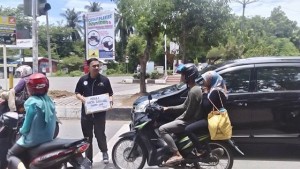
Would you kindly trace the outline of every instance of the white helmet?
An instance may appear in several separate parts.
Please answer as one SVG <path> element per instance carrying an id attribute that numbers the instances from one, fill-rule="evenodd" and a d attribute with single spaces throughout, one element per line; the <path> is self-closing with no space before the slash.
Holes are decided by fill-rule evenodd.
<path id="1" fill-rule="evenodd" d="M 22 77 L 20 78 L 28 76 L 32 74 L 32 68 L 30 66 L 26 65 L 21 65 L 23 66 L 18 67 L 15 72 L 15 77 Z"/>

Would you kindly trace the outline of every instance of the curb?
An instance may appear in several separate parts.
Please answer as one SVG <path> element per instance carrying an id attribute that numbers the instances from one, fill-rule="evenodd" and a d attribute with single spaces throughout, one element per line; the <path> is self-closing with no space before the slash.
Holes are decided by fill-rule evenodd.
<path id="1" fill-rule="evenodd" d="M 166 79 L 147 79 L 145 80 L 146 84 L 166 84 Z M 140 80 L 138 79 L 123 79 L 121 83 L 129 84 L 134 83 L 140 83 Z"/>
<path id="2" fill-rule="evenodd" d="M 76 119 L 80 119 L 81 115 L 81 107 L 67 106 L 56 106 L 57 116 L 59 118 Z M 109 120 L 116 120 L 127 121 L 131 120 L 131 108 L 114 108 L 112 109 L 107 111 L 106 115 L 106 119 Z"/>

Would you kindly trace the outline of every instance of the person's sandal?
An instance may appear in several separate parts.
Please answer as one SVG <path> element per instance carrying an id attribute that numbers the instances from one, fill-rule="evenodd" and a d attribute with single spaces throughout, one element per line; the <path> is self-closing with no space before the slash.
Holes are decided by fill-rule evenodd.
<path id="1" fill-rule="evenodd" d="M 181 156 L 172 156 L 171 158 L 167 160 L 165 164 L 167 165 L 174 164 L 181 162 L 183 159 L 183 157 Z"/>

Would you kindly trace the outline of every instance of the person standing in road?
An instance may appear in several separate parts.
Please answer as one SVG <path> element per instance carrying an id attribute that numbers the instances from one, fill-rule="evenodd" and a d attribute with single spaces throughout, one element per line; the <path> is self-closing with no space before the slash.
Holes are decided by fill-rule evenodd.
<path id="1" fill-rule="evenodd" d="M 81 117 L 81 126 L 84 137 L 88 137 L 90 145 L 86 152 L 87 156 L 92 163 L 93 155 L 93 148 L 92 144 L 93 140 L 93 131 L 97 140 L 98 146 L 101 151 L 103 155 L 103 162 L 108 165 L 109 160 L 106 136 L 105 133 L 106 116 L 106 112 L 102 112 L 91 114 L 86 114 L 84 105 L 85 101 L 85 97 L 98 95 L 108 93 L 109 95 L 111 107 L 113 104 L 113 93 L 109 79 L 99 73 L 100 69 L 100 61 L 96 58 L 92 58 L 86 61 L 89 69 L 89 73 L 81 77 L 77 83 L 75 91 L 76 97 L 78 99 L 82 102 Z"/>

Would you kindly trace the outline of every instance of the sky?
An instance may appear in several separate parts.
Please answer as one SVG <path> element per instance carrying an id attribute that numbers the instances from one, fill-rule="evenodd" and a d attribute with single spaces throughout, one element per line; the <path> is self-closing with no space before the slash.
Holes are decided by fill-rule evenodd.
<path id="1" fill-rule="evenodd" d="M 269 17 L 272 10 L 276 7 L 281 6 L 283 10 L 289 19 L 293 21 L 297 21 L 299 27 L 300 25 L 300 0 L 259 0 L 246 6 L 245 15 L 247 17 L 252 17 L 256 15 L 259 15 L 263 17 Z M 75 8 L 75 11 L 86 11 L 84 8 L 85 5 L 89 5 L 89 2 L 100 2 L 103 9 L 109 10 L 113 10 L 116 8 L 115 4 L 110 1 L 112 0 L 48 0 L 52 8 L 49 12 L 49 22 L 55 24 L 59 21 L 63 21 L 63 23 L 66 23 L 65 19 L 59 14 L 64 13 L 65 9 L 69 9 Z M 18 5 L 23 3 L 23 0 L 0 0 L 0 6 L 9 7 L 17 7 Z M 232 12 L 239 16 L 243 15 L 242 14 L 242 5 L 238 3 L 233 2 L 229 4 L 232 9 Z M 45 15 L 37 18 L 41 23 L 45 23 Z M 252 1 L 254 0 L 249 0 Z"/>

